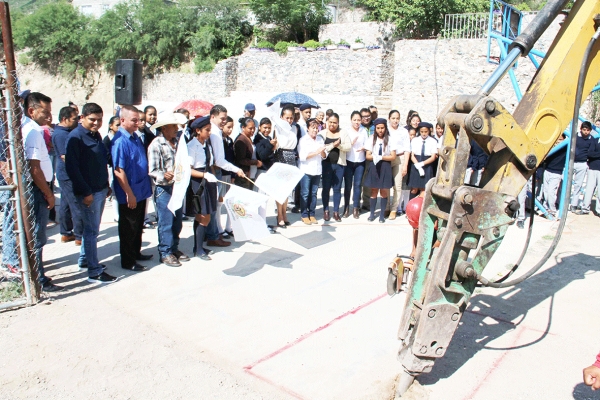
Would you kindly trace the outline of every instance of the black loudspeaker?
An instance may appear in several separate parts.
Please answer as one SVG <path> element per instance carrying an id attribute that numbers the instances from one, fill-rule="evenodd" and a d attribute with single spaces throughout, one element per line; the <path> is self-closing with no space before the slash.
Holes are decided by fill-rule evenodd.
<path id="1" fill-rule="evenodd" d="M 121 59 L 116 60 L 115 77 L 115 103 L 122 105 L 140 105 L 142 102 L 142 69 L 143 65 L 141 61 L 132 59 Z"/>

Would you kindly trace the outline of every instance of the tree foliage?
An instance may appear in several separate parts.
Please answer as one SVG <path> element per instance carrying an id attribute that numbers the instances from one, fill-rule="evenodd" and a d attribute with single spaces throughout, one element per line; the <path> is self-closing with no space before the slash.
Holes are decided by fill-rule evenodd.
<path id="1" fill-rule="evenodd" d="M 445 14 L 481 12 L 489 9 L 489 0 L 358 0 L 359 4 L 365 6 L 369 9 L 369 18 L 378 21 L 392 22 L 396 24 L 399 32 L 405 37 L 424 38 L 437 35 L 443 28 Z"/>
<path id="2" fill-rule="evenodd" d="M 320 25 L 328 22 L 329 18 L 327 10 L 321 0 L 250 0 L 250 7 L 260 24 L 276 24 L 282 31 L 282 37 L 277 39 L 290 40 L 301 43 L 311 39 L 318 39 L 318 31 Z"/>
<path id="3" fill-rule="evenodd" d="M 179 3 L 165 4 L 164 0 L 143 0 L 120 3 L 97 19 L 85 17 L 69 4 L 63 0 L 40 7 L 32 13 L 13 20 L 15 43 L 18 49 L 28 49 L 28 54 L 32 61 L 50 70 L 69 73 L 100 65 L 112 68 L 116 59 L 130 58 L 142 60 L 148 71 L 158 71 L 179 66 L 182 62 L 194 59 L 202 72 L 211 69 L 218 60 L 242 53 L 252 34 L 252 30 L 245 17 L 245 13 L 236 0 L 185 0 Z"/>

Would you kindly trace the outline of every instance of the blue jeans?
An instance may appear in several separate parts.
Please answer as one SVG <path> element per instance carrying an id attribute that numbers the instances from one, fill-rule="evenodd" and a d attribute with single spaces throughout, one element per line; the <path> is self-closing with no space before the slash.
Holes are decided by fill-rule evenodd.
<path id="1" fill-rule="evenodd" d="M 3 216 L 2 235 L 2 265 L 9 265 L 19 268 L 19 262 L 17 250 L 16 236 L 14 231 L 16 223 L 16 214 L 14 208 L 14 202 L 10 201 L 11 194 L 14 194 L 10 191 L 0 191 L 0 207 L 2 207 Z M 5 185 L 7 183 L 3 182 L 1 183 Z"/>
<path id="2" fill-rule="evenodd" d="M 322 186 L 323 186 L 322 193 L 322 202 L 324 211 L 329 211 L 329 205 L 330 191 L 333 186 L 333 211 L 338 213 L 341 200 L 341 189 L 344 173 L 344 166 L 337 164 L 333 164 L 329 162 L 322 162 L 322 175 L 323 179 Z"/>
<path id="3" fill-rule="evenodd" d="M 59 183 L 61 190 L 60 219 L 60 231 L 61 235 L 69 236 L 72 232 L 77 240 L 82 240 L 83 230 L 83 225 L 76 198 L 73 192 L 72 182 L 69 180 L 60 180 Z"/>
<path id="4" fill-rule="evenodd" d="M 171 255 L 178 250 L 180 235 L 182 228 L 182 210 L 181 206 L 174 215 L 167 207 L 172 195 L 173 186 L 161 186 L 157 185 L 154 194 L 154 200 L 156 207 L 158 239 L 159 239 L 158 248 L 159 254 L 161 258 Z"/>
<path id="5" fill-rule="evenodd" d="M 354 162 L 348 161 L 344 171 L 344 179 L 345 185 L 344 192 L 345 204 L 348 205 L 350 204 L 351 191 L 353 190 L 353 196 L 352 196 L 354 208 L 360 208 L 361 190 L 361 184 L 365 168 L 365 162 L 356 163 Z"/>
<path id="6" fill-rule="evenodd" d="M 320 175 L 311 175 L 305 174 L 302 178 L 300 182 L 301 188 L 300 192 L 301 196 L 300 202 L 301 214 L 302 218 L 308 218 L 312 216 L 315 217 L 315 212 L 317 200 L 317 192 L 319 187 Z"/>
<path id="7" fill-rule="evenodd" d="M 47 208 L 48 204 L 41 190 L 33 183 L 33 200 L 34 198 L 33 211 L 35 221 L 33 230 L 34 234 L 34 253 L 35 259 L 38 264 L 37 266 L 38 274 L 38 280 L 41 285 L 43 285 L 51 280 L 45 276 L 43 265 L 43 258 L 42 253 L 43 247 L 47 242 L 46 229 L 49 219 L 49 214 L 50 210 Z"/>
<path id="8" fill-rule="evenodd" d="M 78 210 L 82 218 L 83 230 L 83 237 L 79 260 L 78 262 L 80 266 L 87 265 L 88 271 L 88 276 L 92 277 L 100 275 L 103 270 L 98 260 L 97 241 L 103 211 L 108 190 L 107 188 L 93 194 L 93 200 L 89 207 L 83 203 L 83 196 L 76 196 Z"/>

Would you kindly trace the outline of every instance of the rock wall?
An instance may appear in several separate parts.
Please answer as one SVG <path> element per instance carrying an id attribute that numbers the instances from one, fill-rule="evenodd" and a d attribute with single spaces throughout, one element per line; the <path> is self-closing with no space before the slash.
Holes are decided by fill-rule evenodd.
<path id="1" fill-rule="evenodd" d="M 341 23 L 322 25 L 319 30 L 319 41 L 331 40 L 335 43 L 339 43 L 342 39 L 351 44 L 355 42 L 359 37 L 365 45 L 378 45 L 385 48 L 393 50 L 393 45 L 395 26 L 390 23 L 368 22 L 350 22 L 348 23 Z"/>

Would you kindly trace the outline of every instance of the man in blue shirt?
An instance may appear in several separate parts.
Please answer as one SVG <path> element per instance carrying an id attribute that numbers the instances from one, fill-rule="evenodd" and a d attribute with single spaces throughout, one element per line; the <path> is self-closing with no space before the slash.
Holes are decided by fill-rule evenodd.
<path id="1" fill-rule="evenodd" d="M 59 113 L 59 124 L 55 126 L 54 132 L 52 136 L 52 141 L 56 154 L 56 174 L 61 190 L 61 198 L 59 218 L 61 238 L 61 242 L 65 243 L 75 240 L 77 245 L 81 245 L 82 235 L 82 227 L 81 218 L 78 212 L 71 182 L 66 171 L 65 162 L 66 147 L 70 132 L 77 127 L 79 118 L 77 110 L 70 106 L 62 108 Z"/>
<path id="2" fill-rule="evenodd" d="M 145 271 L 146 267 L 137 263 L 137 261 L 150 260 L 152 255 L 141 255 L 142 233 L 147 199 L 152 195 L 150 178 L 148 174 L 148 162 L 144 146 L 139 137 L 135 134 L 139 120 L 138 110 L 132 106 L 122 106 L 120 114 L 121 125 L 113 140 L 111 153 L 113 162 L 115 181 L 115 193 L 119 206 L 119 216 L 118 227 L 120 243 L 121 263 L 122 268 L 136 272 Z"/>
<path id="3" fill-rule="evenodd" d="M 108 154 L 98 131 L 102 125 L 103 112 L 101 107 L 94 103 L 86 103 L 82 109 L 81 124 L 70 133 L 65 154 L 65 166 L 67 174 L 72 183 L 73 192 L 76 198 L 76 206 L 82 220 L 83 228 L 83 239 L 80 252 L 79 263 L 80 268 L 88 271 L 88 282 L 97 283 L 113 283 L 117 278 L 104 272 L 105 266 L 99 263 L 97 251 L 97 243 L 102 215 L 106 198 L 109 193 L 108 172 Z"/>

